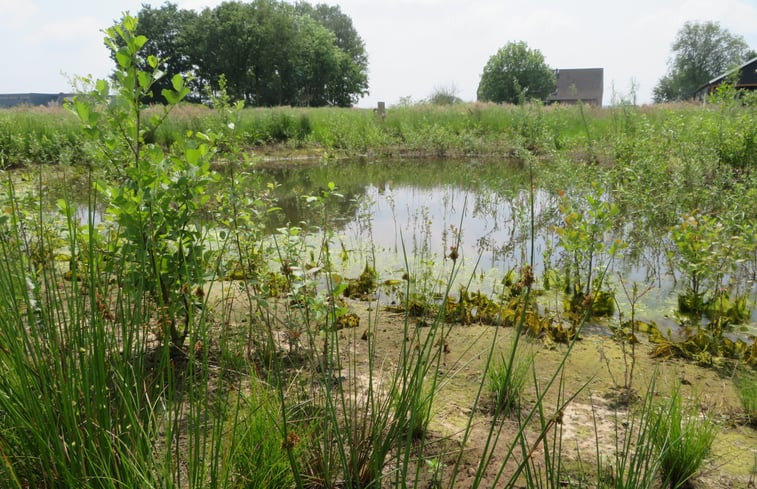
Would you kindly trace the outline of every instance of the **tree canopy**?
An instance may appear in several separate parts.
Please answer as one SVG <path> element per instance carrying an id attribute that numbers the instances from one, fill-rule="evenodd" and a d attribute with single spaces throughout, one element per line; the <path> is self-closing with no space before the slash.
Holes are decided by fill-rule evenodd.
<path id="1" fill-rule="evenodd" d="M 229 97 L 256 106 L 291 105 L 296 106 L 351 105 L 367 92 L 368 84 L 367 70 L 368 62 L 363 41 L 354 28 L 351 19 L 336 6 L 301 4 L 293 5 L 277 0 L 254 0 L 250 2 L 228 1 L 198 13 L 180 9 L 175 4 L 167 3 L 158 9 L 144 5 L 138 15 L 137 33 L 147 37 L 146 53 L 164 61 L 165 81 L 178 72 L 192 77 L 192 100 L 202 100 L 206 89 L 219 90 L 219 78 L 224 74 Z M 158 84 L 153 92 L 154 100 L 159 101 L 162 86 Z"/>
<path id="2" fill-rule="evenodd" d="M 669 62 L 668 73 L 660 79 L 653 91 L 654 102 L 658 102 L 687 99 L 692 97 L 695 91 L 710 80 L 720 75 L 729 69 L 745 62 L 750 52 L 749 47 L 743 37 L 732 33 L 715 22 L 686 22 L 678 32 L 672 46 L 672 56 Z"/>
<path id="3" fill-rule="evenodd" d="M 529 49 L 525 42 L 512 42 L 507 44 L 489 59 L 484 69 L 477 92 L 477 96 L 480 101 L 491 101 L 499 103 L 510 103 L 517 104 L 529 100 L 543 100 L 555 90 L 555 76 L 553 70 L 546 64 L 543 56 L 538 49 Z"/>

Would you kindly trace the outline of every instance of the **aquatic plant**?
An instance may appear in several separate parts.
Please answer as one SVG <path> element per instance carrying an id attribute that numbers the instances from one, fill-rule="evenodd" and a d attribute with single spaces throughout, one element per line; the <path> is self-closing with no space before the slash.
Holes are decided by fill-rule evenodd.
<path id="1" fill-rule="evenodd" d="M 750 246 L 739 234 L 732 235 L 717 217 L 704 215 L 696 211 L 682 217 L 681 221 L 671 230 L 671 237 L 675 247 L 673 259 L 680 271 L 686 275 L 686 290 L 678 296 L 678 311 L 699 318 L 705 313 L 717 323 L 742 321 L 749 314 L 746 305 L 746 298 L 738 297 L 732 301 L 723 284 L 726 275 L 734 270 L 736 264 L 743 259 L 749 251 Z"/>
<path id="2" fill-rule="evenodd" d="M 603 289 L 606 284 L 606 274 L 616 254 L 626 246 L 621 239 L 614 239 L 608 244 L 610 234 L 620 209 L 613 203 L 602 197 L 602 189 L 595 182 L 591 192 L 573 200 L 564 192 L 561 197 L 560 210 L 563 222 L 556 229 L 559 239 L 559 243 L 568 259 L 567 268 L 566 292 L 568 296 L 565 306 L 566 310 L 580 317 L 586 314 L 601 316 L 608 316 L 614 313 L 613 292 Z"/>

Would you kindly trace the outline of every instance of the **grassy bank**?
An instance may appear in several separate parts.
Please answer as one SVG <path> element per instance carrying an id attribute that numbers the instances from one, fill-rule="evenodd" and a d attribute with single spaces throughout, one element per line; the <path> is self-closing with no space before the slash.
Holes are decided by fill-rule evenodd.
<path id="1" fill-rule="evenodd" d="M 684 145 L 689 152 L 707 151 L 712 157 L 730 165 L 746 167 L 755 165 L 756 122 L 753 106 L 730 102 L 707 105 L 676 105 L 637 107 L 622 104 L 606 108 L 582 106 L 501 106 L 490 104 L 464 104 L 445 106 L 426 104 L 389 108 L 384 119 L 371 110 L 327 108 L 313 109 L 291 108 L 244 109 L 236 120 L 239 143 L 249 150 L 280 155 L 307 154 L 318 156 L 494 156 L 513 155 L 524 148 L 541 155 L 565 153 L 580 160 L 610 163 L 632 159 L 642 148 L 653 148 L 661 153 L 680 152 Z M 82 151 L 84 136 L 82 129 L 67 110 L 59 108 L 21 108 L 0 110 L 0 152 L 7 167 L 35 163 L 79 162 L 87 158 Z M 167 146 L 185 137 L 186 131 L 219 131 L 228 121 L 208 107 L 182 104 L 173 110 L 165 123 L 147 136 L 148 140 Z"/>

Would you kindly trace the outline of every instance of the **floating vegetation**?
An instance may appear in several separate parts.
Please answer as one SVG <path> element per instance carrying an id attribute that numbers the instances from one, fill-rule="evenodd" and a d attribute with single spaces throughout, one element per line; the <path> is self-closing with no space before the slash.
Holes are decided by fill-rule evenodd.
<path id="1" fill-rule="evenodd" d="M 363 271 L 357 279 L 348 279 L 346 287 L 343 293 L 344 296 L 350 298 L 364 298 L 374 293 L 377 287 L 377 274 L 375 269 L 366 263 Z"/>
<path id="2" fill-rule="evenodd" d="M 565 311 L 569 313 L 576 323 L 580 321 L 588 310 L 592 317 L 612 317 L 615 313 L 615 298 L 613 292 L 601 290 L 594 293 L 587 294 L 580 290 L 576 290 L 563 301 Z"/>
<path id="3" fill-rule="evenodd" d="M 542 338 L 546 346 L 550 347 L 555 343 L 568 343 L 576 337 L 578 330 L 574 324 L 565 322 L 556 316 L 546 316 L 541 314 L 533 303 L 529 302 L 524 308 L 523 297 L 503 297 L 502 303 L 478 291 L 470 293 L 463 287 L 457 298 L 448 297 L 444 303 L 444 318 L 447 322 L 468 325 L 474 324 L 511 327 L 516 327 L 523 319 L 523 333 L 534 338 Z M 431 302 L 420 296 L 414 296 L 406 302 L 405 310 L 412 317 L 418 318 L 418 324 L 422 326 L 427 325 L 427 319 L 438 314 L 442 304 Z M 393 307 L 392 310 L 399 311 L 404 309 Z"/>
<path id="4" fill-rule="evenodd" d="M 342 315 L 337 318 L 335 326 L 337 330 L 349 328 L 357 328 L 360 324 L 360 320 L 359 316 L 353 313 L 349 313 Z"/>
<path id="5" fill-rule="evenodd" d="M 719 322 L 724 325 L 741 324 L 749 320 L 751 311 L 748 305 L 748 299 L 746 295 L 739 296 L 732 300 L 727 291 L 722 291 L 705 304 L 705 315 L 714 322 Z"/>
<path id="6" fill-rule="evenodd" d="M 740 361 L 752 367 L 757 367 L 757 339 L 752 340 L 751 345 L 740 339 L 733 340 L 724 336 L 718 331 L 710 331 L 700 328 L 692 335 L 683 341 L 677 342 L 663 336 L 655 327 L 650 333 L 650 341 L 657 344 L 651 355 L 656 358 L 664 358 L 677 357 L 693 361 L 706 366 L 717 366 L 722 363 L 722 359 L 730 359 Z"/>

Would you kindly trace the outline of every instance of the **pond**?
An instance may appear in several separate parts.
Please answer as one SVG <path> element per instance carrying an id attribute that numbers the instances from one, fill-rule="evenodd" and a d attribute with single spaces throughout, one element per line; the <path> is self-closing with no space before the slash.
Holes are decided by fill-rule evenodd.
<path id="1" fill-rule="evenodd" d="M 432 296 L 443 292 L 449 282 L 454 297 L 461 287 L 487 294 L 501 294 L 505 277 L 532 261 L 539 289 L 548 272 L 564 274 L 568 262 L 556 229 L 564 224 L 559 195 L 566 190 L 580 194 L 590 188 L 570 189 L 581 182 L 535 177 L 533 193 L 529 171 L 516 161 L 491 159 L 483 161 L 415 160 L 262 163 L 257 170 L 264 181 L 276 182 L 275 196 L 281 212 L 271 214 L 267 228 L 272 237 L 289 225 L 303 228 L 311 251 L 322 249 L 324 238 L 328 243 L 332 264 L 344 277 L 357 277 L 366 265 L 375 265 L 381 283 L 394 284 L 380 289 L 378 298 L 385 302 L 398 301 L 397 290 L 406 274 L 413 278 L 411 292 Z M 620 236 L 630 245 L 609 264 L 606 277 L 621 310 L 627 313 L 630 305 L 622 289 L 635 283 L 651 289 L 636 306 L 639 319 L 655 321 L 662 331 L 678 332 L 677 299 L 684 282 L 674 274 L 669 252 L 672 246 L 667 228 L 645 229 L 646 239 L 636 239 L 635 227 L 649 227 L 648 221 L 633 222 L 634 209 L 626 209 L 616 217 L 605 242 Z M 741 337 L 757 334 L 757 287 L 754 280 L 755 263 L 750 263 L 729 280 L 749 296 L 750 320 L 730 332 Z M 86 175 L 62 177 L 53 175 L 44 193 L 54 206 L 55 198 L 86 196 Z M 558 286 L 538 298 L 544 309 L 560 310 L 563 296 Z M 35 187 L 33 176 L 28 172 L 17 172 L 18 192 Z M 78 214 L 83 223 L 88 218 L 87 203 L 80 204 Z M 101 211 L 93 215 L 96 226 L 102 221 Z M 453 271 L 452 248 L 457 256 Z M 533 205 L 533 240 L 531 211 Z"/>
<path id="2" fill-rule="evenodd" d="M 411 276 L 419 277 L 425 290 L 442 291 L 452 268 L 451 247 L 457 246 L 459 271 L 455 275 L 453 295 L 461 285 L 490 294 L 502 290 L 502 282 L 507 273 L 533 261 L 537 282 L 547 269 L 564 270 L 566 261 L 555 228 L 563 223 L 558 192 L 536 182 L 534 193 L 529 192 L 530 178 L 527 169 L 513 161 L 346 161 L 266 168 L 265 175 L 279 184 L 277 193 L 282 212 L 270 225 L 271 229 L 287 224 L 328 230 L 332 249 L 338 248 L 344 275 L 356 277 L 367 263 L 375 264 L 381 281 L 399 281 L 408 269 Z M 650 243 L 634 242 L 611 263 L 606 276 L 622 310 L 629 307 L 622 289 L 621 279 L 629 288 L 634 281 L 642 288 L 652 287 L 639 304 L 640 319 L 656 321 L 661 328 L 676 331 L 677 296 L 682 284 L 675 277 L 667 254 L 666 229 L 660 229 L 657 238 Z M 334 190 L 323 206 L 311 206 L 303 196 L 320 195 L 331 186 Z M 631 236 L 630 228 L 635 225 L 620 214 L 614 229 Z M 744 334 L 756 332 L 757 308 L 752 307 L 750 324 L 738 328 Z M 757 290 L 753 282 L 743 278 L 741 286 L 750 289 L 752 306 Z M 540 299 L 555 305 L 560 303 L 559 290 Z M 533 194 L 534 237 L 531 241 L 531 199 Z"/>

